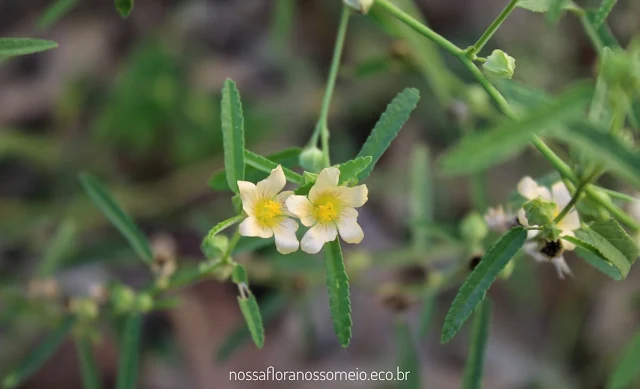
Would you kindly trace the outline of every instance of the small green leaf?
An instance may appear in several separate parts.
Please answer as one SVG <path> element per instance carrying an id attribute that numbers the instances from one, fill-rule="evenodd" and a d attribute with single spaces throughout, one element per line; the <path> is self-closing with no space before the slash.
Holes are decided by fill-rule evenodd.
<path id="1" fill-rule="evenodd" d="M 238 215 L 231 218 L 225 220 L 219 223 L 212 228 L 210 230 L 203 240 L 201 244 L 201 249 L 205 256 L 210 259 L 214 258 L 220 254 L 221 248 L 221 242 L 216 239 L 216 235 L 227 228 L 242 221 L 246 216 L 244 215 Z"/>
<path id="2" fill-rule="evenodd" d="M 623 280 L 623 277 L 619 270 L 610 262 L 602 258 L 597 252 L 597 250 L 590 250 L 577 245 L 575 251 L 578 256 L 584 259 L 587 263 L 614 280 L 619 281 Z"/>
<path id="3" fill-rule="evenodd" d="M 0 38 L 0 58 L 5 58 L 36 53 L 52 49 L 58 46 L 56 42 L 45 40 L 29 38 Z"/>
<path id="4" fill-rule="evenodd" d="M 257 348 L 261 349 L 264 344 L 264 332 L 262 320 L 257 302 L 253 294 L 250 294 L 246 297 L 238 297 L 238 302 L 251 336 Z"/>
<path id="5" fill-rule="evenodd" d="M 423 340 L 424 340 L 429 332 L 435 306 L 437 294 L 435 290 L 429 289 L 424 295 L 422 302 L 422 311 L 421 311 L 418 329 L 418 337 Z"/>
<path id="6" fill-rule="evenodd" d="M 346 348 L 350 344 L 352 323 L 351 316 L 351 308 L 348 277 L 345 268 L 340 244 L 338 238 L 326 244 L 324 250 L 325 254 L 326 274 L 326 282 L 329 295 L 330 307 L 335 332 L 342 346 Z"/>
<path id="7" fill-rule="evenodd" d="M 600 7 L 594 12 L 592 20 L 595 27 L 600 27 L 608 17 L 613 8 L 616 4 L 618 0 L 602 0 Z"/>
<path id="8" fill-rule="evenodd" d="M 411 179 L 410 184 L 411 186 L 409 204 L 410 202 L 410 213 L 414 219 L 429 222 L 433 221 L 433 202 L 432 173 L 430 168 L 429 149 L 424 145 L 418 145 L 413 150 L 411 157 Z M 422 224 L 415 223 L 411 227 L 413 246 L 415 251 L 421 253 L 426 251 L 429 243 L 429 234 Z"/>
<path id="9" fill-rule="evenodd" d="M 217 351 L 215 356 L 216 362 L 220 363 L 224 362 L 236 352 L 251 336 L 247 326 L 243 325 L 236 329 L 226 337 L 224 341 Z M 281 294 L 274 294 L 276 295 L 267 296 L 262 304 L 262 316 L 265 324 L 267 324 L 278 316 L 286 306 L 287 299 Z"/>
<path id="10" fill-rule="evenodd" d="M 11 389 L 19 386 L 39 370 L 47 360 L 52 357 L 55 352 L 61 345 L 72 329 L 76 322 L 75 316 L 67 316 L 56 330 L 49 336 L 34 350 L 23 360 L 19 367 L 4 378 L 1 385 L 5 389 Z"/>
<path id="11" fill-rule="evenodd" d="M 114 0 L 115 7 L 117 11 L 118 11 L 122 18 L 127 18 L 130 14 L 134 6 L 134 0 Z"/>
<path id="12" fill-rule="evenodd" d="M 70 220 L 65 220 L 60 225 L 44 254 L 44 258 L 38 265 L 36 273 L 41 278 L 45 278 L 51 276 L 59 267 L 61 263 L 70 252 L 71 251 L 76 233 L 76 225 Z"/>
<path id="13" fill-rule="evenodd" d="M 500 272 L 523 245 L 527 235 L 526 230 L 520 227 L 517 227 L 512 229 L 489 248 L 477 266 L 467 278 L 459 290 L 446 316 L 441 336 L 441 342 L 446 343 L 451 340 L 484 297 L 486 292 Z"/>
<path id="14" fill-rule="evenodd" d="M 371 164 L 372 158 L 373 157 L 368 156 L 364 157 L 358 157 L 354 159 L 341 164 L 337 166 L 340 172 L 339 184 L 343 184 L 348 182 L 354 179 Z"/>
<path id="15" fill-rule="evenodd" d="M 507 121 L 492 129 L 467 136 L 444 155 L 440 162 L 442 170 L 448 174 L 472 173 L 483 170 L 508 159 L 516 154 L 529 143 L 533 134 L 545 134 L 556 128 L 558 124 L 580 117 L 583 113 L 583 109 L 588 103 L 592 96 L 593 88 L 588 85 L 579 85 L 564 93 L 551 103 L 543 104 L 529 112 L 517 121 Z"/>
<path id="16" fill-rule="evenodd" d="M 633 265 L 639 255 L 639 251 L 638 247 L 634 241 L 626 232 L 615 219 L 611 219 L 601 222 L 596 222 L 590 225 L 590 228 L 597 233 L 602 236 L 620 251 L 624 255 L 631 265 Z"/>
<path id="17" fill-rule="evenodd" d="M 102 389 L 102 381 L 98 367 L 95 358 L 91 341 L 86 337 L 79 336 L 76 340 L 76 348 L 78 355 L 83 386 L 84 389 Z"/>
<path id="18" fill-rule="evenodd" d="M 631 266 L 627 258 L 611 243 L 604 237 L 595 231 L 589 228 L 577 230 L 575 237 L 567 236 L 562 238 L 599 256 L 604 260 L 610 263 L 619 271 L 621 280 L 622 279 L 626 278 Z"/>
<path id="19" fill-rule="evenodd" d="M 484 365 L 484 359 L 491 315 L 491 301 L 486 298 L 483 302 L 476 310 L 473 330 L 470 347 L 464 372 L 462 389 L 482 389 L 482 380 Z"/>
<path id="20" fill-rule="evenodd" d="M 128 241 L 139 257 L 148 264 L 152 263 L 153 255 L 150 246 L 146 238 L 140 229 L 136 226 L 132 220 L 118 205 L 111 197 L 101 183 L 93 177 L 87 174 L 81 174 L 79 177 L 84 189 L 92 200 L 104 214 Z"/>
<path id="21" fill-rule="evenodd" d="M 142 324 L 142 315 L 138 312 L 130 314 L 125 324 L 124 333 L 121 338 L 122 340 L 119 359 L 116 385 L 116 389 L 135 389 L 137 387 L 140 353 Z"/>
<path id="22" fill-rule="evenodd" d="M 245 140 L 244 139 L 244 121 L 243 110 L 240 95 L 235 84 L 231 79 L 227 79 L 222 90 L 221 111 L 222 130 L 223 138 L 225 170 L 228 184 L 233 192 L 239 193 L 237 181 L 244 180 L 244 170 L 245 166 L 244 155 Z"/>
<path id="23" fill-rule="evenodd" d="M 420 361 L 416 347 L 417 342 L 414 340 L 409 326 L 405 319 L 400 319 L 396 326 L 396 331 L 398 355 L 398 374 L 402 374 L 402 377 L 396 377 L 399 382 L 398 388 L 407 389 L 421 389 Z"/>
<path id="24" fill-rule="evenodd" d="M 264 172 L 270 173 L 274 169 L 279 165 L 279 164 L 264 157 L 249 151 L 250 150 L 245 150 L 245 158 L 246 164 Z M 292 183 L 299 184 L 302 182 L 302 176 L 287 168 L 283 167 L 283 171 L 287 180 Z"/>
<path id="25" fill-rule="evenodd" d="M 239 284 L 243 283 L 248 286 L 248 278 L 246 270 L 241 264 L 236 263 L 232 271 L 232 282 Z"/>
<path id="26" fill-rule="evenodd" d="M 294 167 L 298 164 L 299 156 L 301 151 L 300 148 L 290 148 L 283 151 L 266 156 L 265 158 L 273 163 L 277 166 L 278 164 L 282 165 L 283 169 L 288 168 L 290 169 Z M 213 190 L 221 191 L 230 189 L 228 185 L 225 171 L 223 170 L 214 175 L 209 181 L 208 184 Z M 262 170 L 249 166 L 245 166 L 245 180 L 251 182 L 257 182 L 265 178 L 266 176 Z M 251 152 L 245 151 L 245 163 L 252 157 Z"/>
<path id="27" fill-rule="evenodd" d="M 39 18 L 36 24 L 38 29 L 42 30 L 46 30 L 56 23 L 72 10 L 74 6 L 78 4 L 78 0 L 57 0 L 46 9 Z"/>
<path id="28" fill-rule="evenodd" d="M 629 342 L 624 355 L 622 357 L 618 363 L 613 373 L 610 377 L 607 384 L 607 389 L 622 389 L 634 387 L 633 384 L 638 382 L 640 375 L 640 369 L 637 367 L 640 366 L 640 331 L 638 331 Z"/>
<path id="29" fill-rule="evenodd" d="M 407 88 L 396 96 L 389 104 L 372 131 L 362 148 L 357 157 L 363 157 L 368 156 L 372 157 L 372 161 L 370 165 L 357 176 L 359 181 L 366 179 L 370 174 L 373 168 L 392 141 L 396 137 L 403 126 L 408 119 L 411 113 L 416 107 L 420 96 L 418 90 L 411 88 Z"/>

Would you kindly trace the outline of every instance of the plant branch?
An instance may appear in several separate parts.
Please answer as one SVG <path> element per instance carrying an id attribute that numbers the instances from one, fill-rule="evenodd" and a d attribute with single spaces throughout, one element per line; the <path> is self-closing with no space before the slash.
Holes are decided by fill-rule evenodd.
<path id="1" fill-rule="evenodd" d="M 490 39 L 501 25 L 506 19 L 516 6 L 519 0 L 511 0 L 504 9 L 473 46 L 469 47 L 466 51 L 468 56 L 473 59 L 473 58 L 484 46 Z"/>

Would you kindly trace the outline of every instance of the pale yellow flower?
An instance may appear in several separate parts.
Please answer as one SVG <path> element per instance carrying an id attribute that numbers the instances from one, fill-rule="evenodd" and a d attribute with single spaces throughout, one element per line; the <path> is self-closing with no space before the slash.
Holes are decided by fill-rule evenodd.
<path id="1" fill-rule="evenodd" d="M 312 254 L 318 253 L 325 243 L 335 240 L 338 233 L 346 243 L 360 243 L 365 235 L 357 222 L 358 213 L 354 208 L 361 207 L 368 199 L 368 191 L 366 185 L 361 185 L 353 187 L 338 186 L 340 173 L 339 169 L 331 167 L 324 169 L 320 172 L 314 185 L 311 189 L 308 197 L 296 195 L 291 196 L 285 201 L 289 211 L 299 217 L 303 225 L 311 227 L 301 240 L 301 249 L 306 252 Z"/>
<path id="2" fill-rule="evenodd" d="M 239 232 L 241 236 L 268 238 L 275 236 L 276 249 L 282 254 L 286 254 L 296 251 L 300 245 L 296 236 L 298 224 L 287 210 L 284 202 L 294 193 L 290 191 L 281 192 L 287 182 L 282 168 L 279 164 L 267 178 L 255 184 L 245 181 L 238 181 L 238 185 L 242 202 L 243 209 L 248 216 L 239 226 Z"/>

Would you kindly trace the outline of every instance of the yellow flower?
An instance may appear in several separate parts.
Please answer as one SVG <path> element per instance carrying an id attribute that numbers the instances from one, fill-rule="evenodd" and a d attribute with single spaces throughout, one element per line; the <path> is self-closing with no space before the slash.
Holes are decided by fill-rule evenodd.
<path id="1" fill-rule="evenodd" d="M 267 178 L 255 184 L 245 181 L 237 181 L 244 211 L 249 216 L 239 225 L 239 232 L 241 236 L 268 238 L 275 236 L 276 249 L 283 254 L 287 254 L 296 251 L 300 245 L 296 236 L 298 224 L 287 210 L 285 204 L 286 199 L 293 194 L 292 190 L 280 193 L 286 184 L 286 179 L 282 168 L 279 164 Z"/>
<path id="2" fill-rule="evenodd" d="M 361 185 L 354 187 L 338 186 L 340 171 L 335 166 L 321 170 L 315 184 L 311 189 L 308 197 L 296 195 L 290 196 L 286 201 L 286 205 L 289 211 L 299 217 L 303 225 L 311 227 L 301 240 L 301 249 L 306 252 L 312 254 L 318 253 L 325 243 L 335 240 L 338 233 L 346 243 L 360 243 L 365 235 L 357 222 L 358 213 L 354 208 L 362 206 L 367 201 L 368 191 L 366 185 Z"/>

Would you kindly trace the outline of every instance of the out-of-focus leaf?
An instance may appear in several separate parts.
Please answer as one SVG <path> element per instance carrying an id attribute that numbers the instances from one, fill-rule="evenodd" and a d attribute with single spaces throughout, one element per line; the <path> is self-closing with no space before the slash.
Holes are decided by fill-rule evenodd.
<path id="1" fill-rule="evenodd" d="M 0 38 L 0 58 L 5 58 L 22 55 L 32 54 L 52 49 L 58 46 L 56 42 L 46 40 L 29 38 Z"/>
<path id="2" fill-rule="evenodd" d="M 256 300 L 252 293 L 245 297 L 238 296 L 238 302 L 249 331 L 256 347 L 260 349 L 264 346 L 264 331 L 261 314 Z"/>
<path id="3" fill-rule="evenodd" d="M 80 336 L 76 340 L 76 348 L 78 355 L 82 380 L 84 389 L 102 389 L 102 381 L 98 367 L 95 359 L 91 342 L 87 337 Z"/>
<path id="4" fill-rule="evenodd" d="M 142 328 L 142 315 L 138 312 L 130 314 L 125 323 L 124 333 L 121 338 L 121 344 L 116 385 L 116 389 L 133 389 L 137 388 L 138 375 L 139 375 L 140 344 Z"/>
<path id="5" fill-rule="evenodd" d="M 264 157 L 249 151 L 245 149 L 245 158 L 246 164 L 264 172 L 270 173 L 274 169 L 278 166 L 278 164 Z M 283 167 L 283 171 L 285 176 L 287 180 L 293 183 L 300 184 L 302 181 L 302 176 L 289 169 Z"/>
<path id="6" fill-rule="evenodd" d="M 61 262 L 65 257 L 71 251 L 76 233 L 76 226 L 74 222 L 70 220 L 65 220 L 60 225 L 44 254 L 44 258 L 39 264 L 36 272 L 39 277 L 44 278 L 51 276 L 59 267 Z"/>
<path id="7" fill-rule="evenodd" d="M 635 383 L 637 384 L 640 377 L 640 369 L 637 367 L 640 366 L 640 331 L 638 331 L 629 342 L 625 353 L 618 363 L 613 373 L 610 377 L 607 384 L 607 389 L 622 389 L 636 387 L 631 385 Z"/>
<path id="8" fill-rule="evenodd" d="M 428 290 L 424 295 L 422 302 L 422 310 L 420 316 L 418 331 L 418 337 L 421 339 L 425 339 L 429 331 L 431 324 L 434 309 L 436 301 L 437 293 L 435 290 Z"/>
<path id="9" fill-rule="evenodd" d="M 459 290 L 446 316 L 441 336 L 441 342 L 445 343 L 452 339 L 484 297 L 488 289 L 495 280 L 500 272 L 523 245 L 527 235 L 526 230 L 520 227 L 517 227 L 512 229 L 491 246 L 482 258 L 477 266 L 467 278 Z"/>
<path id="10" fill-rule="evenodd" d="M 81 174 L 79 177 L 84 189 L 92 200 L 104 214 L 128 241 L 139 257 L 148 264 L 152 263 L 153 255 L 149 243 L 142 232 L 129 217 L 110 196 L 102 184 L 95 178 L 87 174 Z"/>
<path id="11" fill-rule="evenodd" d="M 416 107 L 420 96 L 417 89 L 407 88 L 396 96 L 387 107 L 363 146 L 357 157 L 364 157 L 368 156 L 372 157 L 372 161 L 367 168 L 360 173 L 357 178 L 360 182 L 368 177 L 379 159 L 389 146 L 392 141 L 397 135 L 409 117 L 411 113 Z"/>
<path id="12" fill-rule="evenodd" d="M 429 157 L 429 151 L 427 147 L 423 145 L 419 145 L 414 148 L 411 157 L 411 171 L 410 212 L 411 216 L 415 219 L 427 222 L 431 222 L 433 218 L 433 204 L 432 181 Z M 413 246 L 416 252 L 424 252 L 427 248 L 430 235 L 422 223 L 416 223 L 412 225 L 412 232 Z"/>
<path id="13" fill-rule="evenodd" d="M 243 111 L 240 95 L 235 84 L 231 79 L 227 79 L 222 90 L 221 110 L 222 130 L 224 150 L 224 157 L 226 177 L 229 186 L 233 192 L 239 193 L 237 181 L 244 180 L 245 158 L 244 120 Z"/>
<path id="14" fill-rule="evenodd" d="M 129 16 L 134 6 L 134 0 L 114 0 L 114 2 L 116 9 L 123 18 L 125 18 Z"/>
<path id="15" fill-rule="evenodd" d="M 337 166 L 340 171 L 339 185 L 354 179 L 371 164 L 372 157 L 368 156 L 366 157 L 358 157 L 354 159 L 341 164 Z"/>
<path id="16" fill-rule="evenodd" d="M 484 359 L 491 315 L 491 301 L 486 297 L 482 304 L 477 307 L 475 315 L 474 326 L 471 340 L 470 349 L 468 354 L 464 372 L 462 389 L 481 389 L 484 364 Z"/>
<path id="17" fill-rule="evenodd" d="M 350 344 L 352 323 L 351 316 L 351 308 L 348 277 L 345 268 L 341 249 L 338 237 L 337 239 L 326 244 L 324 248 L 326 269 L 326 282 L 329 295 L 330 307 L 335 332 L 342 346 L 346 348 Z"/>
<path id="18" fill-rule="evenodd" d="M 604 274 L 616 281 L 621 281 L 623 277 L 619 270 L 610 262 L 602 258 L 596 251 L 592 251 L 581 246 L 577 246 L 575 251 L 578 256 L 584 259 L 587 263 L 595 268 Z"/>
<path id="19" fill-rule="evenodd" d="M 554 0 L 520 0 L 517 5 L 518 7 L 526 9 L 533 12 L 538 12 L 543 13 L 549 11 L 553 5 Z M 571 1 L 566 1 L 560 8 L 570 8 L 574 6 Z"/>
<path id="20" fill-rule="evenodd" d="M 36 24 L 38 29 L 44 30 L 49 28 L 56 23 L 72 10 L 75 5 L 77 4 L 78 0 L 57 0 L 47 8 L 41 15 Z"/>
<path id="21" fill-rule="evenodd" d="M 397 377 L 399 384 L 398 388 L 407 389 L 421 389 L 421 378 L 419 357 L 416 347 L 417 342 L 413 338 L 410 327 L 405 319 L 400 319 L 396 325 L 396 331 L 398 355 L 398 374 L 403 373 L 403 378 Z"/>

